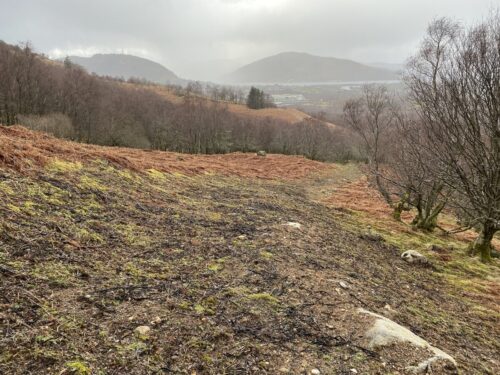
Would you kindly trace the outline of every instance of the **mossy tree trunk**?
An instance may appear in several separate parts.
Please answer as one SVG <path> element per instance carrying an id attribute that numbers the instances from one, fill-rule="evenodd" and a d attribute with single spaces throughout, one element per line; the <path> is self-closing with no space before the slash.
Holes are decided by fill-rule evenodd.
<path id="1" fill-rule="evenodd" d="M 495 234 L 498 230 L 495 226 L 490 223 L 485 223 L 479 235 L 471 245 L 469 251 L 471 256 L 480 255 L 482 261 L 486 263 L 491 262 L 492 241 Z"/>
<path id="2" fill-rule="evenodd" d="M 407 211 L 411 210 L 408 204 L 409 198 L 409 194 L 405 193 L 399 201 L 394 204 L 393 205 L 393 215 L 392 213 L 393 218 L 397 221 L 401 221 L 401 215 L 403 211 Z"/>
<path id="3" fill-rule="evenodd" d="M 431 190 L 425 198 L 422 194 L 418 194 L 416 201 L 417 216 L 413 219 L 412 225 L 418 229 L 426 231 L 433 231 L 437 226 L 437 220 L 439 215 L 446 205 L 446 201 L 439 201 L 439 196 L 443 188 L 443 184 L 434 184 Z"/>

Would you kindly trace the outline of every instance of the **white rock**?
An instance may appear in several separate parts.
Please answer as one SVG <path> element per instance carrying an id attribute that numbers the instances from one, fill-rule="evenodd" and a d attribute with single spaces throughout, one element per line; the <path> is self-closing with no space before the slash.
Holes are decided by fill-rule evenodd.
<path id="1" fill-rule="evenodd" d="M 301 229 L 302 225 L 302 224 L 295 222 L 288 222 L 284 225 L 286 225 L 293 228 L 297 229 Z"/>
<path id="2" fill-rule="evenodd" d="M 340 281 L 339 284 L 342 288 L 347 289 L 348 289 L 348 287 L 347 283 L 343 282 L 345 281 Z"/>
<path id="3" fill-rule="evenodd" d="M 353 369 L 350 369 L 350 372 L 354 374 L 357 374 L 358 372 L 355 368 L 351 368 Z"/>
<path id="4" fill-rule="evenodd" d="M 320 375 L 321 373 L 319 369 L 312 369 L 310 372 L 311 375 Z"/>
<path id="5" fill-rule="evenodd" d="M 139 335 L 144 336 L 148 334 L 150 332 L 151 328 L 148 326 L 139 326 L 135 329 L 135 333 Z"/>
<path id="6" fill-rule="evenodd" d="M 435 356 L 428 358 L 415 367 L 407 368 L 415 373 L 419 373 L 427 368 L 432 362 L 439 360 L 445 360 L 450 362 L 456 366 L 456 362 L 455 359 L 443 351 L 430 345 L 429 343 L 406 328 L 385 317 L 363 309 L 358 309 L 359 313 L 371 316 L 376 319 L 370 329 L 363 335 L 368 342 L 368 348 L 373 349 L 397 343 L 407 342 L 417 347 L 425 348 L 431 351 Z"/>
<path id="7" fill-rule="evenodd" d="M 410 263 L 427 263 L 427 260 L 425 256 L 418 252 L 414 250 L 408 250 L 401 254 L 401 258 L 407 262 Z"/>
<path id="8" fill-rule="evenodd" d="M 156 316 L 151 322 L 152 325 L 157 325 L 161 323 L 162 321 L 162 319 L 158 316 Z"/>

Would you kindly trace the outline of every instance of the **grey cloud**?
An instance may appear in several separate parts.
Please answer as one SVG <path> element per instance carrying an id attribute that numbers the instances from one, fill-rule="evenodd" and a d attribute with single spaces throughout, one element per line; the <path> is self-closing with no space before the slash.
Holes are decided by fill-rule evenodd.
<path id="1" fill-rule="evenodd" d="M 226 69 L 272 54 L 287 51 L 299 51 L 328 56 L 351 58 L 360 61 L 401 62 L 410 54 L 423 33 L 428 22 L 436 16 L 450 16 L 467 23 L 482 18 L 495 3 L 491 0 L 108 0 L 0 0 L 0 38 L 10 43 L 30 40 L 39 51 L 52 55 L 62 55 L 66 53 L 127 52 L 154 59 L 187 78 L 211 78 Z"/>

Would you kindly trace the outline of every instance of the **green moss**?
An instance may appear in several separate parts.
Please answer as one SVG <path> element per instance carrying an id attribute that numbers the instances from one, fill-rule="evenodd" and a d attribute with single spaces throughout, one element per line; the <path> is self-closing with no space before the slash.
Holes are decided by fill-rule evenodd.
<path id="1" fill-rule="evenodd" d="M 260 254 L 263 258 L 268 259 L 270 259 L 274 257 L 273 253 L 266 251 L 261 251 Z"/>
<path id="2" fill-rule="evenodd" d="M 23 203 L 22 208 L 21 208 L 23 212 L 31 216 L 34 216 L 38 214 L 39 213 L 38 210 L 36 210 L 37 205 L 33 202 L 28 200 Z"/>
<path id="3" fill-rule="evenodd" d="M 207 219 L 211 221 L 215 221 L 217 222 L 222 220 L 222 215 L 220 213 L 216 212 L 207 212 L 206 215 Z"/>
<path id="4" fill-rule="evenodd" d="M 200 304 L 196 304 L 194 307 L 194 309 L 197 314 L 201 314 L 205 313 L 206 310 L 205 307 Z"/>
<path id="5" fill-rule="evenodd" d="M 22 213 L 21 208 L 18 207 L 12 204 L 7 204 L 7 209 L 8 209 L 13 212 L 16 213 Z"/>
<path id="6" fill-rule="evenodd" d="M 137 354 L 139 354 L 147 350 L 148 348 L 147 344 L 143 341 L 147 340 L 143 340 L 141 341 L 135 341 L 127 345 L 123 346 L 119 346 L 117 347 L 120 354 L 125 354 L 128 352 L 133 352 Z"/>
<path id="7" fill-rule="evenodd" d="M 128 224 L 124 224 L 116 225 L 116 230 L 121 235 L 123 239 L 128 245 L 145 247 L 150 246 L 152 240 L 148 235 L 144 234 L 143 230 L 140 226 L 130 223 Z"/>
<path id="8" fill-rule="evenodd" d="M 136 174 L 127 169 L 119 169 L 109 168 L 114 172 L 122 179 L 126 180 L 127 182 L 140 183 L 142 182 L 142 179 Z"/>
<path id="9" fill-rule="evenodd" d="M 85 228 L 78 228 L 75 232 L 75 238 L 78 242 L 86 244 L 100 244 L 104 242 L 104 240 L 102 236 L 97 233 L 96 233 Z"/>
<path id="10" fill-rule="evenodd" d="M 200 303 L 194 305 L 194 309 L 196 313 L 200 315 L 203 314 L 210 315 L 214 315 L 217 305 L 217 299 L 213 296 L 212 296 L 205 299 Z"/>
<path id="11" fill-rule="evenodd" d="M 54 159 L 46 165 L 46 169 L 51 172 L 62 173 L 69 172 L 73 172 L 80 171 L 83 167 L 81 163 L 79 162 L 75 162 L 65 161 L 58 159 Z"/>
<path id="12" fill-rule="evenodd" d="M 1 192 L 7 195 L 13 195 L 15 194 L 13 189 L 6 183 L 8 182 L 2 181 L 4 182 L 0 182 L 0 192 Z"/>
<path id="13" fill-rule="evenodd" d="M 251 294 L 247 295 L 247 298 L 252 299 L 250 300 L 263 301 L 272 304 L 278 304 L 279 302 L 279 300 L 275 297 L 268 293 L 254 293 L 256 294 Z"/>
<path id="14" fill-rule="evenodd" d="M 64 264 L 56 262 L 45 262 L 37 265 L 32 271 L 33 275 L 43 278 L 48 280 L 52 285 L 60 287 L 67 287 L 73 284 L 74 280 L 72 269 L 68 266 Z"/>
<path id="15" fill-rule="evenodd" d="M 154 169 L 149 169 L 148 171 L 147 169 L 148 176 L 152 178 L 154 180 L 161 182 L 163 182 L 167 181 L 166 175 L 164 173 Z"/>
<path id="16" fill-rule="evenodd" d="M 92 197 L 91 199 L 84 201 L 82 201 L 80 205 L 76 208 L 75 207 L 75 212 L 82 216 L 88 216 L 93 215 L 100 212 L 102 208 L 102 206 Z"/>
<path id="17" fill-rule="evenodd" d="M 365 362 L 367 360 L 367 356 L 366 354 L 362 352 L 359 352 L 354 355 L 353 360 L 356 362 Z"/>
<path id="18" fill-rule="evenodd" d="M 190 308 L 190 304 L 188 302 L 184 301 L 183 301 L 177 305 L 180 309 L 185 310 L 189 310 Z"/>
<path id="19" fill-rule="evenodd" d="M 89 367 L 83 362 L 78 360 L 74 360 L 76 361 L 71 361 L 66 363 L 65 365 L 68 370 L 73 374 L 80 375 L 91 375 L 91 371 Z"/>
<path id="20" fill-rule="evenodd" d="M 138 278 L 142 277 L 146 275 L 146 273 L 135 265 L 134 263 L 129 262 L 125 264 L 123 268 L 125 272 L 126 273 L 131 276 Z"/>
<path id="21" fill-rule="evenodd" d="M 221 271 L 224 267 L 224 265 L 222 264 L 217 263 L 213 263 L 208 266 L 208 268 L 209 270 L 215 272 Z"/>
<path id="22" fill-rule="evenodd" d="M 86 175 L 84 175 L 80 177 L 80 181 L 78 185 L 77 186 L 82 189 L 87 190 L 97 191 L 104 192 L 108 191 L 109 189 L 105 186 L 97 179 L 93 177 Z"/>

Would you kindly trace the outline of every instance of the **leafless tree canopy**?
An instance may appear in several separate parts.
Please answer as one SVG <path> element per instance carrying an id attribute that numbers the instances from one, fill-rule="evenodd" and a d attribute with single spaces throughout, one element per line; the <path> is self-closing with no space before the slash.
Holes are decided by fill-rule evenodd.
<path id="1" fill-rule="evenodd" d="M 146 148 L 192 153 L 217 153 L 265 150 L 269 152 L 304 155 L 319 160 L 344 160 L 351 157 L 350 144 L 344 141 L 345 133 L 340 129 L 334 129 L 320 121 L 310 120 L 301 123 L 291 124 L 270 118 L 236 116 L 227 110 L 226 102 L 245 103 L 246 96 L 241 90 L 194 82 L 185 87 L 171 88 L 185 100 L 181 105 L 172 104 L 160 95 L 147 87 L 147 82 L 131 78 L 130 83 L 140 83 L 140 85 L 127 85 L 121 80 L 97 77 L 89 74 L 67 59 L 63 64 L 54 63 L 34 53 L 28 44 L 16 47 L 0 42 L 0 124 L 10 125 L 20 122 L 29 127 L 84 142 L 106 145 Z M 67 121 L 55 121 L 63 118 Z"/>
<path id="2" fill-rule="evenodd" d="M 490 257 L 491 239 L 500 228 L 500 17 L 498 13 L 494 13 L 489 20 L 467 30 L 447 19 L 438 19 L 431 24 L 420 50 L 410 61 L 406 81 L 410 90 L 410 97 L 424 127 L 425 137 L 428 143 L 424 145 L 435 162 L 433 166 L 434 175 L 445 183 L 456 195 L 454 201 L 471 222 L 480 226 L 482 231 L 472 250 L 481 253 L 484 260 Z"/>

